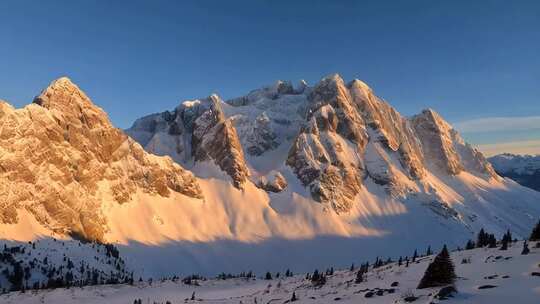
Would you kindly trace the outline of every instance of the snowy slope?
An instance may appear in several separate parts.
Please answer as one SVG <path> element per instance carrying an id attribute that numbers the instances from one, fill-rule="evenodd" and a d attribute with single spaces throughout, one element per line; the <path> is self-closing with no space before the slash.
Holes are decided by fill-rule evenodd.
<path id="1" fill-rule="evenodd" d="M 114 247 L 93 243 L 83 243 L 79 241 L 67 239 L 44 238 L 46 239 L 37 239 L 31 242 L 23 243 L 4 241 L 0 241 L 0 281 L 0 290 L 9 291 L 12 287 L 19 291 L 22 287 L 27 289 L 52 288 L 64 285 L 57 284 L 66 284 L 74 286 L 124 282 L 132 278 L 132 274 L 126 266 L 124 260 L 118 255 L 118 251 Z M 14 277 L 17 272 L 16 267 L 20 268 L 20 274 L 24 273 L 19 282 Z"/>
<path id="2" fill-rule="evenodd" d="M 540 249 L 534 248 L 534 243 L 530 244 L 531 252 L 527 255 L 521 255 L 522 241 L 514 243 L 507 251 L 484 248 L 452 252 L 451 257 L 454 263 L 458 278 L 456 282 L 457 293 L 445 300 L 439 300 L 435 296 L 441 288 L 415 289 L 433 256 L 420 257 L 408 266 L 404 263 L 400 266 L 394 262 L 376 269 L 370 268 L 363 282 L 355 283 L 355 271 L 346 270 L 337 270 L 331 275 L 327 275 L 327 283 L 321 287 L 314 287 L 310 281 L 305 279 L 305 273 L 297 274 L 291 277 L 283 277 L 283 270 L 279 279 L 274 272 L 272 281 L 261 278 L 237 278 L 224 280 L 216 279 L 200 280 L 195 284 L 187 285 L 179 281 L 160 281 L 137 283 L 133 286 L 121 285 L 49 290 L 23 293 L 15 292 L 0 296 L 2 303 L 101 303 L 106 299 L 106 303 L 131 303 L 136 299 L 141 299 L 145 303 L 164 303 L 168 300 L 172 303 L 286 303 L 295 292 L 297 303 L 405 303 L 404 298 L 413 295 L 418 298 L 412 303 L 448 303 L 501 304 L 511 303 L 530 304 L 537 303 L 540 296 L 540 277 L 531 275 L 536 272 L 540 276 Z M 493 288 L 479 288 L 488 285 Z M 356 260 L 359 265 L 364 260 Z M 372 293 L 371 298 L 365 295 Z M 194 294 L 195 300 L 190 300 Z"/>

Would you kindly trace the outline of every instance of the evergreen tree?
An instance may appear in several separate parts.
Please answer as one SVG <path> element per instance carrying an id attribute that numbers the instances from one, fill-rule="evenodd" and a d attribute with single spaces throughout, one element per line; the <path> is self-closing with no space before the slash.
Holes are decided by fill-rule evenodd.
<path id="1" fill-rule="evenodd" d="M 524 241 L 523 249 L 522 250 L 521 254 L 524 255 L 530 254 L 529 253 L 530 251 L 528 247 L 527 241 Z"/>
<path id="2" fill-rule="evenodd" d="M 488 242 L 487 244 L 489 248 L 496 248 L 497 244 L 496 238 L 495 238 L 494 234 L 489 234 L 488 237 Z"/>
<path id="3" fill-rule="evenodd" d="M 502 240 L 501 242 L 502 244 L 500 250 L 506 250 L 508 249 L 508 245 L 509 241 L 507 237 L 506 236 L 508 235 L 505 235 Z"/>
<path id="4" fill-rule="evenodd" d="M 398 262 L 398 266 L 402 266 L 402 258 L 400 255 Z"/>
<path id="5" fill-rule="evenodd" d="M 530 241 L 540 241 L 540 219 L 533 229 L 529 238 Z"/>
<path id="6" fill-rule="evenodd" d="M 355 267 L 354 263 L 352 263 L 350 269 L 351 272 L 355 270 Z"/>
<path id="7" fill-rule="evenodd" d="M 321 286 L 325 284 L 326 282 L 326 277 L 322 274 L 320 274 L 318 270 L 315 270 L 312 276 L 311 277 L 311 282 L 316 286 Z"/>
<path id="8" fill-rule="evenodd" d="M 265 276 L 265 280 L 272 280 L 272 276 L 270 272 L 267 272 Z"/>
<path id="9" fill-rule="evenodd" d="M 475 244 L 472 240 L 468 240 L 466 245 L 465 248 L 466 250 L 470 250 L 475 248 Z"/>
<path id="10" fill-rule="evenodd" d="M 290 302 L 293 302 L 298 300 L 294 291 L 293 292 Z"/>
<path id="11" fill-rule="evenodd" d="M 417 254 L 417 250 L 415 249 L 412 259 L 413 264 L 415 261 L 416 263 Z"/>
<path id="12" fill-rule="evenodd" d="M 433 254 L 430 246 L 429 245 L 426 251 L 426 256 L 432 255 Z"/>
<path id="13" fill-rule="evenodd" d="M 358 284 L 362 282 L 363 282 L 363 278 L 364 274 L 363 269 L 359 269 L 361 270 L 358 270 L 357 275 L 356 273 L 355 283 Z"/>
<path id="14" fill-rule="evenodd" d="M 479 231 L 477 238 L 477 240 L 476 244 L 478 248 L 480 248 L 486 246 L 488 242 L 488 237 L 487 232 L 486 234 L 483 228 Z"/>
<path id="15" fill-rule="evenodd" d="M 448 250 L 445 244 L 441 251 L 428 266 L 423 277 L 420 282 L 418 286 L 419 289 L 431 287 L 442 286 L 453 284 L 456 278 L 456 276 L 453 263 L 451 259 Z"/>
<path id="16" fill-rule="evenodd" d="M 508 229 L 504 236 L 503 235 L 503 239 L 506 238 L 508 243 L 510 244 L 512 241 L 512 235 L 509 229 Z"/>

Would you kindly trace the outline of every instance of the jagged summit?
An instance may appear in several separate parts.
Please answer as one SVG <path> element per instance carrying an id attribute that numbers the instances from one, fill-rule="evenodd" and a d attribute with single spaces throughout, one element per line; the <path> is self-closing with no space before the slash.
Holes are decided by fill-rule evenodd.
<path id="1" fill-rule="evenodd" d="M 18 223 L 20 210 L 28 210 L 40 224 L 54 231 L 93 240 L 102 240 L 108 229 L 107 220 L 102 211 L 104 203 L 126 203 L 137 199 L 138 193 L 146 193 L 168 198 L 173 192 L 196 198 L 202 198 L 202 193 L 193 175 L 168 159 L 156 157 L 145 152 L 140 145 L 133 141 L 120 130 L 113 127 L 105 113 L 98 107 L 74 84 L 66 77 L 53 82 L 36 98 L 34 103 L 20 109 L 3 106 L 0 112 L 0 156 L 1 160 L 0 179 L 0 223 Z"/>
<path id="2" fill-rule="evenodd" d="M 216 93 L 206 98 L 183 102 L 172 112 L 167 111 L 162 113 L 150 115 L 137 120 L 131 128 L 126 131 L 130 136 L 141 143 L 148 151 L 160 155 L 168 155 L 181 164 L 188 165 L 199 162 L 211 161 L 230 176 L 235 187 L 242 189 L 250 172 L 245 163 L 243 151 L 236 131 L 230 120 L 225 117 L 222 107 L 223 101 Z"/>

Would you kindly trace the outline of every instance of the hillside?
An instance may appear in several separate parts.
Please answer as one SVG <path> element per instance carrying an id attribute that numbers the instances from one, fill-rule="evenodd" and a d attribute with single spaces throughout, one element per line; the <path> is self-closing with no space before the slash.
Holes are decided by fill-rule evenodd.
<path id="1" fill-rule="evenodd" d="M 490 304 L 515 303 L 534 304 L 540 296 L 540 248 L 534 248 L 534 242 L 530 243 L 531 251 L 528 255 L 520 255 L 523 245 L 521 241 L 512 244 L 508 250 L 502 251 L 497 248 L 481 248 L 452 252 L 451 257 L 454 262 L 458 278 L 456 282 L 457 292 L 443 300 L 436 297 L 441 288 L 415 289 L 433 256 L 418 257 L 415 263 L 398 265 L 397 261 L 374 269 L 371 266 L 362 283 L 355 283 L 356 272 L 349 269 L 336 270 L 327 276 L 327 283 L 322 286 L 314 286 L 311 280 L 307 280 L 305 272 L 285 278 L 283 270 L 279 279 L 274 272 L 272 280 L 266 280 L 262 277 L 252 278 L 244 278 L 191 280 L 189 285 L 177 280 L 146 282 L 137 282 L 133 285 L 119 285 L 93 286 L 82 288 L 60 289 L 22 293 L 16 292 L 0 295 L 0 301 L 7 304 L 12 303 L 22 304 L 39 303 L 101 303 L 105 297 L 108 304 L 133 303 L 137 298 L 146 303 L 233 303 L 288 303 L 294 293 L 297 298 L 296 303 L 460 303 Z"/>

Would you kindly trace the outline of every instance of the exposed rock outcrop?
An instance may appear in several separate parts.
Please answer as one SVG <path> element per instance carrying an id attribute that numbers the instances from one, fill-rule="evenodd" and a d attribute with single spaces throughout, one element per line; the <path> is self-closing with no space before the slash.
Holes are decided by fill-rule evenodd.
<path id="1" fill-rule="evenodd" d="M 300 132 L 289 152 L 287 163 L 292 169 L 305 186 L 309 186 L 313 199 L 323 203 L 329 203 L 336 212 L 347 212 L 360 190 L 364 173 L 364 168 L 361 155 L 368 139 L 364 121 L 354 107 L 351 96 L 340 77 L 335 75 L 324 79 L 313 89 L 309 96 L 309 103 L 306 117 L 307 123 Z"/>
<path id="2" fill-rule="evenodd" d="M 426 109 L 422 113 L 410 118 L 416 132 L 422 143 L 422 147 L 429 164 L 433 164 L 437 168 L 449 174 L 455 175 L 465 170 L 475 174 L 481 174 L 496 178 L 498 178 L 490 163 L 486 160 L 482 154 L 464 141 L 456 130 L 455 130 L 437 113 L 430 109 Z"/>
<path id="3" fill-rule="evenodd" d="M 287 188 L 288 184 L 285 178 L 281 173 L 277 172 L 273 172 L 267 176 L 262 176 L 256 184 L 257 186 L 258 187 L 268 192 L 272 192 L 277 193 L 281 192 Z"/>
<path id="4" fill-rule="evenodd" d="M 0 103 L 0 182 L 0 221 L 4 223 L 17 222 L 17 209 L 26 208 L 43 225 L 57 232 L 67 233 L 91 240 L 101 240 L 107 228 L 101 209 L 104 196 L 110 196 L 118 203 L 130 202 L 133 194 L 140 191 L 166 197 L 173 191 L 195 198 L 202 198 L 202 193 L 194 176 L 168 158 L 157 157 L 146 153 L 140 145 L 129 138 L 120 130 L 112 126 L 105 112 L 93 104 L 83 92 L 67 78 L 60 78 L 52 83 L 29 105 L 21 109 L 16 109 L 4 102 Z"/>
<path id="5" fill-rule="evenodd" d="M 399 160 L 401 164 L 411 179 L 418 179 L 424 176 L 423 157 L 420 145 L 407 119 L 403 117 L 391 106 L 374 95 L 371 89 L 366 84 L 359 80 L 353 80 L 349 85 L 350 90 L 354 103 L 358 108 L 367 125 L 374 131 L 375 138 L 373 140 L 381 142 L 388 148 L 393 151 L 398 152 Z"/>
<path id="6" fill-rule="evenodd" d="M 169 155 L 179 163 L 184 164 L 191 162 L 212 161 L 230 176 L 235 187 L 242 189 L 249 172 L 244 160 L 243 149 L 231 120 L 226 118 L 221 107 L 222 101 L 216 94 L 205 99 L 183 102 L 172 112 L 167 111 L 159 114 L 153 114 L 137 120 L 131 128 L 125 131 L 132 137 L 143 145 L 147 151 L 160 155 Z"/>

